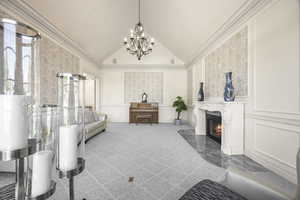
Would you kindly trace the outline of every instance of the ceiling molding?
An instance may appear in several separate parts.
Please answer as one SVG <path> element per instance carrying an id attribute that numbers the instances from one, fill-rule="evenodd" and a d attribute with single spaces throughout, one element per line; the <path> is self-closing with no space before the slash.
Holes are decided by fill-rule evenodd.
<path id="1" fill-rule="evenodd" d="M 245 23 L 259 12 L 264 8 L 270 4 L 279 0 L 249 0 L 226 21 L 208 40 L 202 44 L 196 55 L 192 60 L 192 61 L 186 64 L 187 69 L 188 68 L 199 61 L 205 54 L 209 49 L 209 48 L 221 39 L 224 35 L 228 35 L 231 34 L 238 28 Z"/>
<path id="2" fill-rule="evenodd" d="M 102 65 L 101 69 L 109 70 L 122 69 L 136 69 L 140 70 L 151 69 L 162 69 L 171 70 L 175 69 L 176 70 L 181 69 L 186 70 L 185 66 L 184 65 L 172 64 L 105 64 L 103 65 Z"/>
<path id="3" fill-rule="evenodd" d="M 33 8 L 24 0 L 0 0 L 0 8 L 4 8 L 2 9 L 9 14 L 11 14 L 20 19 L 26 21 L 26 23 L 30 23 L 34 28 L 50 37 L 60 44 L 76 52 L 80 55 L 84 57 L 92 63 L 99 67 L 102 67 L 96 61 L 87 54 L 85 53 L 86 51 L 77 43 L 68 36 L 62 31 L 59 29 L 47 19 L 39 13 Z"/>

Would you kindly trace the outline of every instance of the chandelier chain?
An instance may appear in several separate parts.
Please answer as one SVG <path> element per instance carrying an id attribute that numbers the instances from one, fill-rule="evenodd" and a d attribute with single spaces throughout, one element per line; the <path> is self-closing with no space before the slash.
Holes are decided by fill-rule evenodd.
<path id="1" fill-rule="evenodd" d="M 140 0 L 139 1 L 139 10 L 138 8 L 139 12 L 138 13 L 139 23 L 141 23 L 141 5 Z"/>

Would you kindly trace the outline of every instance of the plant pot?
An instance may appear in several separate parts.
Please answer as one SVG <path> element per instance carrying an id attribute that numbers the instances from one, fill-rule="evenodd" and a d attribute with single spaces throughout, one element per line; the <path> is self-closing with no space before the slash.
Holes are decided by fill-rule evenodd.
<path id="1" fill-rule="evenodd" d="M 181 125 L 182 124 L 182 120 L 181 119 L 177 120 L 179 119 L 175 119 L 174 122 L 175 125 Z"/>

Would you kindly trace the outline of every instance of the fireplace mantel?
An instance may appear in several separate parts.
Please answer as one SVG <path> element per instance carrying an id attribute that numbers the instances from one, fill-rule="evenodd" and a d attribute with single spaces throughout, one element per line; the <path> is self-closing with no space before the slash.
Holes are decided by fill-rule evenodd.
<path id="1" fill-rule="evenodd" d="M 196 119 L 195 128 L 195 135 L 206 135 L 206 116 L 205 111 L 217 111 L 221 112 L 222 118 L 222 130 L 221 149 L 225 154 L 230 155 L 244 154 L 244 103 L 240 102 L 209 102 L 206 101 L 202 102 L 194 102 L 194 114 Z"/>

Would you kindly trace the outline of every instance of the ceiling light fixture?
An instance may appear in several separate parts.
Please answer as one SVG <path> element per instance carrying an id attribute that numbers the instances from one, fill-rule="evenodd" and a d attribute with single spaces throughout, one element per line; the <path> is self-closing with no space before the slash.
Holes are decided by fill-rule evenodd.
<path id="1" fill-rule="evenodd" d="M 138 5 L 139 9 L 138 16 L 138 22 L 135 26 L 134 30 L 131 29 L 130 32 L 130 36 L 129 38 L 125 37 L 124 40 L 124 44 L 126 47 L 126 49 L 130 54 L 135 55 L 137 56 L 138 60 L 141 60 L 141 57 L 145 55 L 147 55 L 152 52 L 152 48 L 155 43 L 153 38 L 148 37 L 150 36 L 145 36 L 144 29 L 140 19 L 141 17 L 141 11 L 140 0 Z"/>

